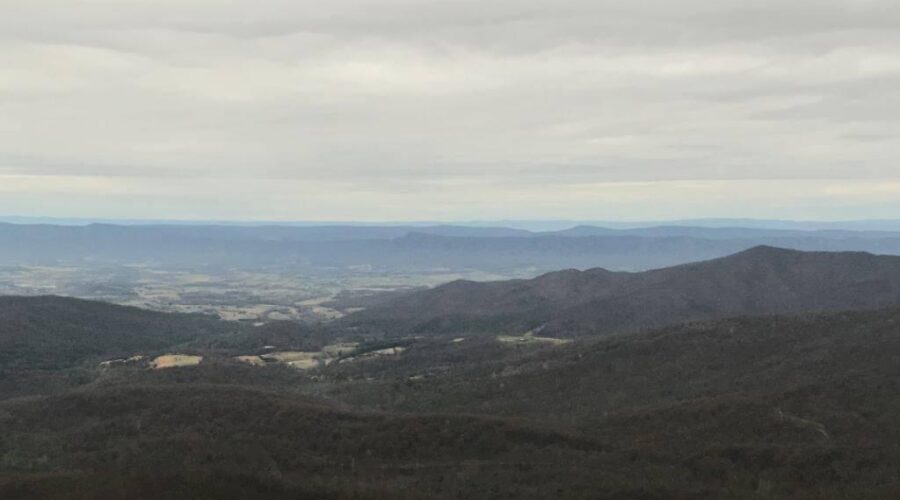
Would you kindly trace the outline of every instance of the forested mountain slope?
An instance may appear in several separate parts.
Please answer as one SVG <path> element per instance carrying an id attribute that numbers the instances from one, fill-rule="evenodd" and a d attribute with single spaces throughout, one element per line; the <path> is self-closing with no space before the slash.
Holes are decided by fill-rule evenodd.
<path id="1" fill-rule="evenodd" d="M 240 326 L 201 315 L 167 314 L 97 302 L 51 296 L 37 297 L 0 297 L 0 370 L 65 368 L 87 360 L 99 361 L 104 358 L 130 356 L 142 352 L 146 353 L 194 340 L 224 335 Z"/>
<path id="2" fill-rule="evenodd" d="M 408 294 L 350 316 L 345 323 L 359 325 L 379 325 L 404 331 L 426 332 L 447 331 L 525 331 L 539 329 L 548 335 L 567 336 L 610 333 L 696 320 L 718 318 L 735 315 L 832 311 L 873 308 L 900 304 L 900 257 L 848 252 L 804 252 L 761 246 L 724 258 L 639 273 L 612 272 L 599 268 L 582 271 L 572 270 L 549 273 L 530 280 L 487 282 L 456 281 L 433 289 Z"/>

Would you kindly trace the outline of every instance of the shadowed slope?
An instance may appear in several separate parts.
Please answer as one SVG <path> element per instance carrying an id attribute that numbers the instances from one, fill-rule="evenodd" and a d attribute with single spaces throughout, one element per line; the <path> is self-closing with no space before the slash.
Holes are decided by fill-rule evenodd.
<path id="1" fill-rule="evenodd" d="M 129 356 L 137 353 L 161 349 L 192 340 L 222 334 L 238 326 L 200 315 L 167 314 L 97 302 L 50 296 L 38 297 L 0 297 L 0 370 L 17 368 L 38 369 L 63 368 L 88 359 Z"/>
<path id="2" fill-rule="evenodd" d="M 351 316 L 346 321 L 351 324 L 375 323 L 403 330 L 422 331 L 509 330 L 523 332 L 537 327 L 554 335 L 604 334 L 638 328 L 659 326 L 686 321 L 749 314 L 813 312 L 875 308 L 900 303 L 900 257 L 853 253 L 804 252 L 765 247 L 758 247 L 725 258 L 639 273 L 615 273 L 600 269 L 553 272 L 534 279 L 484 283 L 458 281 L 426 291 L 409 294 Z"/>

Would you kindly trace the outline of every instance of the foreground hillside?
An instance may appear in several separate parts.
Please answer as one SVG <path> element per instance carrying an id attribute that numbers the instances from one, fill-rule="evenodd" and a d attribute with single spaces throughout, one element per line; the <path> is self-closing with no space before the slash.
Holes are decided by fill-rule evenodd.
<path id="1" fill-rule="evenodd" d="M 690 321 L 746 314 L 817 312 L 875 308 L 900 303 L 900 257 L 853 253 L 804 252 L 766 247 L 758 247 L 724 258 L 639 273 L 612 272 L 602 269 L 554 272 L 534 279 L 483 283 L 459 281 L 432 289 L 402 296 L 350 316 L 345 323 L 358 326 L 380 325 L 386 328 L 417 332 L 507 331 L 521 333 L 537 328 L 544 333 L 565 337 L 592 334 L 605 334 Z"/>
<path id="2" fill-rule="evenodd" d="M 219 337 L 239 327 L 201 315 L 165 314 L 134 308 L 68 298 L 47 296 L 43 297 L 0 297 L 0 371 L 66 368 L 88 360 L 98 361 L 115 357 L 124 357 L 140 352 L 151 352 L 200 338 Z"/>
<path id="3" fill-rule="evenodd" d="M 98 353 L 91 351 L 51 368 L 37 369 L 46 379 L 28 379 L 33 388 L 26 395 L 14 380 L 26 368 L 4 369 L 0 394 L 0 498 L 427 498 L 894 498 L 900 491 L 894 464 L 900 463 L 900 309 L 820 315 L 748 317 L 702 322 L 640 333 L 560 343 L 537 341 L 509 342 L 505 336 L 433 336 L 400 339 L 405 349 L 390 356 L 349 358 L 305 371 L 276 364 L 251 365 L 232 358 L 263 341 L 313 350 L 327 333 L 288 326 L 217 333 L 200 327 L 186 345 L 182 336 L 153 337 L 151 327 L 118 349 L 166 345 L 163 351 L 188 347 L 204 357 L 199 365 L 156 370 L 136 365 L 107 368 L 97 365 Z M 216 329 L 225 323 L 201 318 L 159 315 L 103 304 L 40 298 L 0 301 L 5 317 L 24 317 L 12 331 L 60 331 L 61 345 L 89 345 L 96 336 L 88 323 L 115 324 L 127 329 L 147 322 L 156 326 L 200 324 Z M 36 337 L 52 345 L 52 333 Z M 55 313 L 40 319 L 35 311 Z"/>
<path id="4" fill-rule="evenodd" d="M 576 342 L 556 347 L 505 347 L 511 352 L 473 363 L 453 358 L 465 350 L 465 342 L 487 342 L 475 337 L 459 343 L 435 339 L 411 350 L 404 359 L 371 368 L 365 380 L 358 371 L 350 372 L 353 382 L 344 382 L 349 368 L 334 367 L 334 383 L 319 391 L 321 395 L 384 411 L 429 412 L 460 412 L 512 416 L 571 430 L 615 449 L 627 449 L 640 457 L 652 456 L 691 477 L 691 481 L 720 488 L 718 497 L 851 498 L 894 498 L 900 491 L 894 467 L 900 458 L 900 309 L 792 317 L 749 317 L 677 326 L 647 333 Z"/>
<path id="5" fill-rule="evenodd" d="M 625 468 L 608 460 L 600 444 L 588 439 L 495 418 L 446 415 L 423 416 L 362 413 L 336 409 L 331 405 L 263 390 L 227 385 L 157 383 L 78 390 L 59 396 L 0 403 L 0 419 L 5 431 L 0 440 L 0 498 L 468 498 L 499 495 L 538 498 L 554 491 L 567 496 L 587 496 L 603 477 L 630 485 Z"/>

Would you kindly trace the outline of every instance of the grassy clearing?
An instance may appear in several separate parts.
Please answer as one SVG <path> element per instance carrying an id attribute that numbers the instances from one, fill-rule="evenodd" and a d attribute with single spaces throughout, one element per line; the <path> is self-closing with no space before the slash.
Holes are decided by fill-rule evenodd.
<path id="1" fill-rule="evenodd" d="M 521 336 L 515 336 L 501 335 L 496 338 L 501 344 L 516 345 L 543 344 L 558 345 L 564 345 L 573 341 L 570 339 L 563 339 L 548 337 L 543 337 L 535 336 L 531 331 Z"/>
<path id="2" fill-rule="evenodd" d="M 203 358 L 202 356 L 198 356 L 178 354 L 167 354 L 155 358 L 150 363 L 150 367 L 155 370 L 189 366 L 197 366 L 202 362 Z"/>
<path id="3" fill-rule="evenodd" d="M 347 343 L 330 344 L 317 351 L 278 351 L 258 356 L 240 356 L 235 358 L 258 366 L 268 363 L 281 363 L 299 369 L 306 370 L 328 365 L 348 355 L 352 355 L 358 348 L 358 343 Z"/>
<path id="4" fill-rule="evenodd" d="M 234 358 L 235 360 L 249 364 L 255 366 L 263 366 L 267 363 L 263 359 L 258 356 L 254 355 L 248 355 L 246 356 L 238 356 Z"/>

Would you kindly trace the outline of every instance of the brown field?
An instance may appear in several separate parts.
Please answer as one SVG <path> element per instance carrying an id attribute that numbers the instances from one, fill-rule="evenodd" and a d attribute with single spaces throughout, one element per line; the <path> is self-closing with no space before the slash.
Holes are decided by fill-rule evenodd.
<path id="1" fill-rule="evenodd" d="M 193 366 L 199 365 L 203 361 L 203 356 L 198 356 L 178 354 L 166 354 L 153 359 L 150 363 L 150 367 L 155 370 L 162 369 L 172 368 L 176 367 Z"/>
<path id="2" fill-rule="evenodd" d="M 254 366 L 263 366 L 267 363 L 263 359 L 258 356 L 254 355 L 248 355 L 246 356 L 238 356 L 234 358 L 238 361 L 244 362 Z"/>

